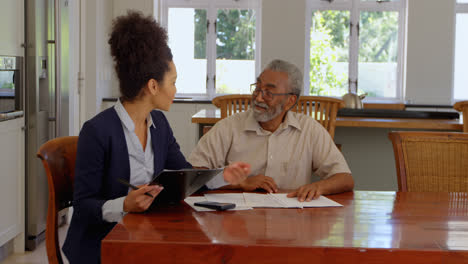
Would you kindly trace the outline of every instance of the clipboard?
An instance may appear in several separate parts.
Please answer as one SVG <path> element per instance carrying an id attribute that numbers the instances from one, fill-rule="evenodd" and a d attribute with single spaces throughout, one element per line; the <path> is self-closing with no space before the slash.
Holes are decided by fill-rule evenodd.
<path id="1" fill-rule="evenodd" d="M 163 170 L 156 176 L 152 180 L 148 185 L 154 185 L 156 184 L 161 185 L 165 188 L 161 192 L 155 199 L 157 203 L 178 203 L 198 190 L 207 182 L 219 174 L 223 172 L 224 168 L 220 168 L 216 169 L 192 169 L 170 170 Z"/>

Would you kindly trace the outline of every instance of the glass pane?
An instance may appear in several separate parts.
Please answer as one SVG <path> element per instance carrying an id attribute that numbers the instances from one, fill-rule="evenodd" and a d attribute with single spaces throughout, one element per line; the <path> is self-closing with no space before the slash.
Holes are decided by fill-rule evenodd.
<path id="1" fill-rule="evenodd" d="M 457 3 L 468 3 L 468 0 L 457 0 Z"/>
<path id="2" fill-rule="evenodd" d="M 386 2 L 399 2 L 402 0 L 361 0 L 361 2 L 381 2 L 379 3 Z"/>
<path id="3" fill-rule="evenodd" d="M 206 27 L 207 13 L 205 9 L 182 8 L 169 8 L 168 13 L 168 34 L 169 42 L 173 55 L 173 60 L 176 66 L 178 74 L 177 83 L 177 93 L 206 94 L 206 71 L 207 67 L 206 52 Z"/>
<path id="4" fill-rule="evenodd" d="M 348 4 L 352 2 L 354 0 L 312 0 L 312 2 L 319 2 L 321 4 L 329 4 L 333 5 L 340 4 Z"/>
<path id="5" fill-rule="evenodd" d="M 350 15 L 349 11 L 342 11 L 329 10 L 325 11 L 314 11 L 311 18 L 310 51 L 310 95 L 341 96 L 348 92 L 348 82 L 349 48 L 349 21 Z"/>
<path id="6" fill-rule="evenodd" d="M 359 50 L 358 81 L 358 95 L 364 92 L 368 93 L 368 97 L 396 97 L 397 66 L 398 48 L 398 12 L 361 12 L 360 19 L 360 33 L 359 37 L 360 45 Z"/>
<path id="7" fill-rule="evenodd" d="M 11 70 L 12 71 L 0 71 L 0 92 L 3 91 L 14 91 L 15 87 L 14 79 L 15 75 L 15 71 Z"/>
<path id="8" fill-rule="evenodd" d="M 217 31 L 216 48 L 217 55 L 216 64 L 216 93 L 250 93 L 250 89 L 249 85 L 255 81 L 255 30 L 256 16 L 254 10 L 220 9 L 217 13 L 216 27 Z"/>
<path id="9" fill-rule="evenodd" d="M 454 99 L 468 99 L 468 74 L 466 74 L 468 67 L 468 34 L 465 33 L 468 31 L 468 14 L 457 14 L 456 19 L 456 32 L 455 55 L 455 63 L 454 86 Z"/>

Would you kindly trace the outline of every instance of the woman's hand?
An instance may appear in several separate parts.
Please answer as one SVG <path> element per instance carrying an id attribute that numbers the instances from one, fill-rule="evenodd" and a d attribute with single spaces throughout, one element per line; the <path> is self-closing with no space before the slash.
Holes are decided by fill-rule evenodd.
<path id="1" fill-rule="evenodd" d="M 138 190 L 133 190 L 129 192 L 124 201 L 123 208 L 124 212 L 142 212 L 149 208 L 149 207 L 155 198 L 163 189 L 163 187 L 158 185 L 140 185 Z M 145 193 L 151 194 L 153 196 L 146 195 Z"/>
<path id="2" fill-rule="evenodd" d="M 246 179 L 250 172 L 250 164 L 243 162 L 236 162 L 231 164 L 225 168 L 223 174 L 224 180 L 228 182 L 233 185 L 239 184 L 241 182 L 245 179 Z"/>

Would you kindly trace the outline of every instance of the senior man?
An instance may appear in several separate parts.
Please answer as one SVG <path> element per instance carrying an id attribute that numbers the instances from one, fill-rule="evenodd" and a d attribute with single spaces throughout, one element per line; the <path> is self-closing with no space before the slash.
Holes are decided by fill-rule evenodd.
<path id="1" fill-rule="evenodd" d="M 189 162 L 195 167 L 214 168 L 225 166 L 235 161 L 244 161 L 251 164 L 251 174 L 244 181 L 237 185 L 229 185 L 221 177 L 217 177 L 206 184 L 208 188 L 239 189 L 246 191 L 252 191 L 256 189 L 263 189 L 269 192 L 277 192 L 279 188 L 293 190 L 287 197 L 297 197 L 301 201 L 309 201 L 323 195 L 343 192 L 353 190 L 354 183 L 350 170 L 342 154 L 337 148 L 329 134 L 322 125 L 309 116 L 289 111 L 296 103 L 301 93 L 303 82 L 302 72 L 294 65 L 282 60 L 275 60 L 268 64 L 252 86 L 252 107 L 247 111 L 230 116 L 220 121 L 205 135 L 201 139 L 189 158 Z M 321 180 L 313 182 L 312 178 L 313 174 L 319 176 Z"/>

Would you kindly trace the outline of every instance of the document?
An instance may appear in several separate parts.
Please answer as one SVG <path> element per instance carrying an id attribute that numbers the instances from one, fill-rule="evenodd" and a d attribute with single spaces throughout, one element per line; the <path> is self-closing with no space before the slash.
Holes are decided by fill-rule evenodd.
<path id="1" fill-rule="evenodd" d="M 232 203 L 236 204 L 236 208 L 229 210 L 246 210 L 254 208 L 252 207 L 261 208 L 294 208 L 317 207 L 341 207 L 342 205 L 326 197 L 322 196 L 309 202 L 301 202 L 295 197 L 291 198 L 287 197 L 287 193 L 270 193 L 266 194 L 256 193 L 248 193 L 223 193 L 205 194 L 205 196 L 191 197 L 187 197 L 184 201 L 197 211 L 214 211 L 211 209 L 204 208 L 193 205 L 195 202 L 204 201 L 209 201 L 223 203 Z"/>
<path id="2" fill-rule="evenodd" d="M 273 194 L 267 194 L 271 196 L 272 196 L 276 199 L 282 203 L 286 204 L 289 207 L 297 207 L 301 208 L 308 207 L 341 207 L 342 205 L 330 199 L 323 196 L 321 196 L 318 198 L 314 200 L 301 202 L 295 197 L 289 198 L 286 193 L 277 193 Z"/>
<path id="3" fill-rule="evenodd" d="M 244 198 L 246 202 L 246 204 L 252 207 L 274 208 L 302 208 L 301 206 L 294 203 L 288 203 L 288 201 L 287 200 L 283 200 L 274 196 L 274 195 L 269 194 L 247 193 L 243 193 Z"/>
<path id="4" fill-rule="evenodd" d="M 204 197 L 209 201 L 224 203 L 232 203 L 236 204 L 236 208 L 238 206 L 248 206 L 244 198 L 243 193 L 224 193 L 220 194 L 205 194 Z"/>

